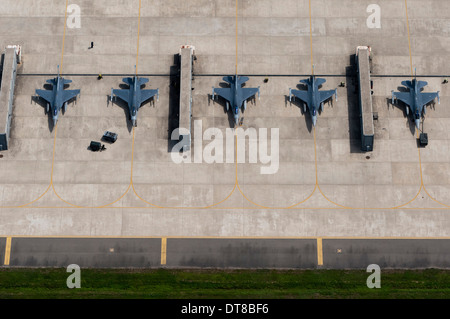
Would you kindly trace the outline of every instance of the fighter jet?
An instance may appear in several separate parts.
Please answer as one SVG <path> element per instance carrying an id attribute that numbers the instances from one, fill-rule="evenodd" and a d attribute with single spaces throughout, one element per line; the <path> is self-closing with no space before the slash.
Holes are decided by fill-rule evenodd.
<path id="1" fill-rule="evenodd" d="M 56 78 L 47 80 L 46 82 L 52 85 L 52 90 L 43 90 L 37 89 L 35 93 L 42 98 L 47 101 L 46 115 L 51 109 L 54 126 L 56 126 L 60 110 L 63 109 L 64 114 L 65 113 L 67 106 L 68 101 L 80 94 L 80 90 L 64 90 L 64 85 L 72 82 L 71 80 L 67 80 L 61 77 L 59 73 L 59 64 L 58 66 L 58 74 Z"/>
<path id="2" fill-rule="evenodd" d="M 406 86 L 409 90 L 409 92 L 396 92 L 392 91 L 392 104 L 394 104 L 394 99 L 400 100 L 407 105 L 406 112 L 408 117 L 410 108 L 411 110 L 415 124 L 415 125 L 419 131 L 420 122 L 423 114 L 426 114 L 426 105 L 436 98 L 438 99 L 438 103 L 440 104 L 439 92 L 425 93 L 421 93 L 421 89 L 425 87 L 428 83 L 424 81 L 417 81 L 417 76 L 411 81 L 402 81 L 402 85 Z"/>
<path id="3" fill-rule="evenodd" d="M 245 112 L 247 105 L 247 99 L 248 99 L 258 93 L 258 97 L 260 97 L 260 88 L 245 88 L 241 86 L 250 79 L 245 76 L 238 76 L 237 74 L 233 76 L 227 76 L 223 77 L 223 80 L 230 84 L 229 88 L 213 88 L 212 93 L 212 99 L 215 100 L 215 96 L 216 94 L 226 100 L 226 107 L 228 112 L 230 108 L 230 103 L 232 106 L 232 110 L 235 122 L 235 126 L 239 124 L 239 112 L 242 105 Z"/>
<path id="4" fill-rule="evenodd" d="M 312 120 L 313 125 L 315 126 L 317 121 L 317 115 L 318 111 L 323 112 L 323 103 L 330 98 L 335 94 L 337 102 L 337 89 L 333 90 L 323 91 L 319 91 L 319 86 L 326 82 L 326 80 L 322 78 L 316 78 L 313 74 L 309 79 L 301 80 L 299 81 L 307 85 L 307 91 L 289 89 L 289 99 L 291 103 L 292 95 L 298 98 L 304 102 L 303 107 L 303 113 L 306 113 L 306 106 L 308 106 Z"/>
<path id="5" fill-rule="evenodd" d="M 146 78 L 139 78 L 138 76 L 130 77 L 121 79 L 123 82 L 129 85 L 129 89 L 111 89 L 111 102 L 114 95 L 119 98 L 128 103 L 129 112 L 131 121 L 133 126 L 137 126 L 137 114 L 139 109 L 144 102 L 149 99 L 157 95 L 157 99 L 159 102 L 159 89 L 154 90 L 152 89 L 141 89 L 141 86 L 150 81 Z"/>

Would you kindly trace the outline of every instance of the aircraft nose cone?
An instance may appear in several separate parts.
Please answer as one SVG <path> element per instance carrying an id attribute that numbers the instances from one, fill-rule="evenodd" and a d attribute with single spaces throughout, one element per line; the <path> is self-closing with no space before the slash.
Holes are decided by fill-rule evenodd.
<path id="1" fill-rule="evenodd" d="M 136 125 L 136 119 L 132 119 L 132 126 L 135 127 Z"/>
<path id="2" fill-rule="evenodd" d="M 57 124 L 57 118 L 53 118 L 53 126 L 55 127 Z"/>
<path id="3" fill-rule="evenodd" d="M 316 126 L 317 118 L 318 117 L 314 116 L 312 117 L 312 121 L 314 128 Z"/>
<path id="4" fill-rule="evenodd" d="M 421 120 L 417 119 L 415 121 L 415 125 L 419 131 L 420 128 L 420 121 Z"/>
<path id="5" fill-rule="evenodd" d="M 239 117 L 235 117 L 235 125 L 238 125 L 239 123 Z"/>

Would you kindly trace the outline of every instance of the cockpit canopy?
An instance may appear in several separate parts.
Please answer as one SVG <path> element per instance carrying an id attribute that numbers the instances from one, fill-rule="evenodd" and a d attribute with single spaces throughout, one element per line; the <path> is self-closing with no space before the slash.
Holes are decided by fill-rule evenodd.
<path id="1" fill-rule="evenodd" d="M 415 115 L 415 119 L 420 119 L 420 114 L 418 110 L 416 110 Z"/>

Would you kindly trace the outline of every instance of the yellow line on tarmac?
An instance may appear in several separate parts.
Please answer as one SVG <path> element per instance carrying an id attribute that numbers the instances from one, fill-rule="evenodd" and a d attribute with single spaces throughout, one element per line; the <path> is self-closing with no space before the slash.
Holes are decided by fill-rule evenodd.
<path id="1" fill-rule="evenodd" d="M 312 22 L 311 5 L 311 0 L 309 0 L 309 14 L 310 32 L 310 41 L 311 59 L 311 70 L 313 76 L 314 74 L 314 69 L 313 52 L 312 34 Z"/>
<path id="2" fill-rule="evenodd" d="M 323 253 L 322 238 L 317 238 L 317 251 L 318 265 L 321 266 L 323 265 Z"/>
<path id="3" fill-rule="evenodd" d="M 134 236 L 106 235 L 102 236 L 82 235 L 77 236 L 75 235 L 13 235 L 15 234 L 4 235 L 0 234 L 0 237 L 21 238 L 35 238 L 58 239 L 76 239 L 80 238 L 99 239 L 158 239 L 160 238 L 166 241 L 165 247 L 167 247 L 167 239 L 263 239 L 317 239 L 325 240 L 336 239 L 347 239 L 360 240 L 364 239 L 387 240 L 406 240 L 404 239 L 413 240 L 450 240 L 450 236 L 436 236 L 426 237 L 420 236 L 416 237 L 410 236 L 323 236 L 319 237 L 315 236 L 182 236 L 184 235 L 178 236 Z"/>
<path id="4" fill-rule="evenodd" d="M 141 9 L 141 0 L 139 0 L 139 8 L 138 23 L 137 40 L 137 44 L 136 61 L 136 65 L 135 74 L 137 77 L 138 69 L 138 65 L 139 47 L 139 41 L 140 27 Z"/>
<path id="5" fill-rule="evenodd" d="M 410 30 L 408 14 L 408 7 L 407 0 L 405 0 L 406 19 L 407 27 L 408 40 L 409 48 L 410 62 L 411 74 L 412 79 L 414 75 L 413 69 L 412 56 L 411 44 L 410 31 Z"/>
<path id="6" fill-rule="evenodd" d="M 67 16 L 68 0 L 66 0 L 65 11 L 64 29 L 63 33 L 62 50 L 61 56 L 60 69 L 60 74 L 64 73 L 63 72 L 63 64 L 64 50 L 65 42 L 66 30 L 67 20 Z"/>
<path id="7" fill-rule="evenodd" d="M 167 238 L 163 237 L 162 239 L 161 237 L 161 265 L 165 265 L 166 264 L 166 260 L 167 244 Z"/>
<path id="8" fill-rule="evenodd" d="M 11 245 L 11 241 L 12 237 L 7 237 L 6 240 L 5 253 L 4 260 L 4 264 L 5 266 L 9 266 L 10 260 Z"/>
<path id="9" fill-rule="evenodd" d="M 235 48 L 236 52 L 235 61 L 235 74 L 239 73 L 238 72 L 238 0 L 236 0 L 236 18 L 235 22 L 236 26 L 236 35 L 235 39 L 236 43 Z"/>

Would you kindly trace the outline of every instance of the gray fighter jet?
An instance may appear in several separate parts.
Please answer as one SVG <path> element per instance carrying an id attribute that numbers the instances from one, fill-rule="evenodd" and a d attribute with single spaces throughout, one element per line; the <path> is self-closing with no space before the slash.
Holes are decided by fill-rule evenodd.
<path id="1" fill-rule="evenodd" d="M 141 89 L 141 86 L 150 81 L 146 78 L 139 78 L 138 76 L 130 77 L 121 79 L 123 82 L 129 85 L 129 89 L 111 89 L 111 102 L 114 95 L 125 101 L 128 105 L 130 116 L 131 121 L 133 126 L 137 126 L 137 114 L 139 109 L 144 102 L 149 99 L 157 95 L 157 99 L 159 100 L 159 89 Z"/>
<path id="2" fill-rule="evenodd" d="M 419 131 L 420 122 L 423 114 L 426 114 L 426 105 L 436 98 L 438 99 L 438 103 L 440 104 L 439 92 L 421 93 L 421 89 L 425 87 L 428 83 L 424 81 L 417 81 L 416 75 L 412 81 L 402 81 L 402 85 L 406 86 L 409 90 L 409 92 L 396 92 L 392 91 L 392 104 L 394 104 L 394 99 L 400 100 L 407 105 L 406 110 L 407 115 L 409 115 L 409 109 L 411 109 L 415 125 Z"/>
<path id="3" fill-rule="evenodd" d="M 242 105 L 245 112 L 247 105 L 247 99 L 248 99 L 258 93 L 258 98 L 260 95 L 260 88 L 245 88 L 241 86 L 250 79 L 245 76 L 233 75 L 235 76 L 227 76 L 223 77 L 223 80 L 230 84 L 229 88 L 213 88 L 212 93 L 212 99 L 214 100 L 216 94 L 226 100 L 226 107 L 228 112 L 231 104 L 234 118 L 235 122 L 235 126 L 239 124 L 239 112 Z"/>
<path id="4" fill-rule="evenodd" d="M 54 126 L 56 126 L 59 114 L 62 108 L 64 113 L 65 113 L 67 106 L 68 101 L 80 94 L 80 90 L 64 90 L 64 85 L 72 82 L 71 80 L 67 80 L 61 77 L 59 73 L 59 64 L 58 66 L 58 74 L 56 78 L 47 80 L 46 82 L 52 85 L 52 90 L 43 90 L 37 89 L 35 93 L 42 98 L 47 101 L 46 114 L 51 111 L 53 120 Z"/>
<path id="5" fill-rule="evenodd" d="M 298 98 L 304 102 L 303 107 L 303 113 L 306 113 L 306 106 L 308 106 L 312 120 L 313 125 L 315 126 L 317 121 L 317 117 L 318 111 L 323 112 L 323 103 L 334 95 L 335 93 L 337 102 L 337 89 L 333 90 L 323 91 L 319 91 L 319 86 L 326 82 L 326 80 L 322 78 L 316 78 L 313 74 L 309 79 L 299 81 L 307 85 L 307 91 L 289 89 L 289 97 L 290 103 L 292 99 L 292 95 Z"/>

